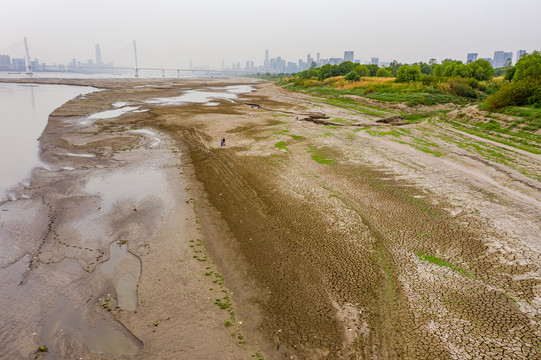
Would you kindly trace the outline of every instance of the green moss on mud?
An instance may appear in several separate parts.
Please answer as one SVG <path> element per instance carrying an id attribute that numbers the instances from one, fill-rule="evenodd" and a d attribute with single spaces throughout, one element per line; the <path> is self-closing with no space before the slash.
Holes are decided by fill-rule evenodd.
<path id="1" fill-rule="evenodd" d="M 458 272 L 466 278 L 475 279 L 475 277 L 470 273 L 466 270 L 459 267 L 448 262 L 441 258 L 436 257 L 436 256 L 424 254 L 425 253 L 421 252 L 417 254 L 418 259 L 422 261 L 426 261 L 433 264 L 443 267 L 447 267 L 454 271 Z"/>
<path id="2" fill-rule="evenodd" d="M 279 149 L 287 152 L 288 150 L 284 141 L 280 141 L 275 144 L 275 147 Z"/>

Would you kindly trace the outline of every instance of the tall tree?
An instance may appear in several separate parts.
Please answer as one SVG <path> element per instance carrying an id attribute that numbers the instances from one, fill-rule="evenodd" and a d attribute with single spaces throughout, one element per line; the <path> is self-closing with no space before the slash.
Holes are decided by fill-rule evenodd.
<path id="1" fill-rule="evenodd" d="M 487 60 L 479 59 L 466 65 L 470 70 L 470 76 L 480 81 L 487 80 L 491 79 L 494 73 L 494 70 L 491 64 Z"/>
<path id="2" fill-rule="evenodd" d="M 517 81 L 529 78 L 541 77 L 541 53 L 538 51 L 534 51 L 532 54 L 526 55 L 522 57 L 516 64 L 516 71 L 513 78 L 513 81 Z"/>
<path id="3" fill-rule="evenodd" d="M 355 67 L 354 71 L 361 77 L 366 77 L 370 75 L 370 72 L 367 66 L 365 65 L 359 65 Z"/>
<path id="4" fill-rule="evenodd" d="M 412 65 L 403 65 L 398 69 L 395 82 L 404 82 L 415 81 L 420 79 L 422 75 L 419 65 L 414 64 Z"/>
<path id="5" fill-rule="evenodd" d="M 403 65 L 394 59 L 390 64 L 391 70 L 392 68 L 393 76 L 396 76 L 399 68 Z"/>

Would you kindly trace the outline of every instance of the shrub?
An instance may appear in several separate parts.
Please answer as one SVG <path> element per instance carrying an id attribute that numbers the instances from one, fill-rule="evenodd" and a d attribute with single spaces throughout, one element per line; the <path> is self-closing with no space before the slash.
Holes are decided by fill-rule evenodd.
<path id="1" fill-rule="evenodd" d="M 355 70 L 353 70 L 351 71 L 345 75 L 345 80 L 352 81 L 359 81 L 361 77 Z"/>
<path id="2" fill-rule="evenodd" d="M 376 75 L 378 77 L 392 77 L 392 73 L 384 68 L 381 68 L 377 70 Z"/>
<path id="3" fill-rule="evenodd" d="M 433 75 L 427 75 L 422 77 L 421 76 L 420 80 L 425 86 L 434 85 L 438 83 L 439 82 L 439 78 Z"/>
<path id="4" fill-rule="evenodd" d="M 475 98 L 477 98 L 477 95 L 474 89 L 466 82 L 468 81 L 461 81 L 460 79 L 456 79 L 449 82 L 449 90 L 451 94 L 462 97 Z"/>
<path id="5" fill-rule="evenodd" d="M 510 67 L 506 72 L 503 80 L 512 81 L 516 71 L 516 67 Z"/>
<path id="6" fill-rule="evenodd" d="M 365 65 L 359 65 L 353 70 L 361 77 L 367 77 L 370 75 L 370 71 L 368 67 Z"/>
<path id="7" fill-rule="evenodd" d="M 300 79 L 294 82 L 295 87 L 296 86 L 305 87 L 313 87 L 318 86 L 321 84 L 318 80 L 314 79 Z"/>
<path id="8" fill-rule="evenodd" d="M 404 82 L 415 81 L 420 79 L 422 74 L 419 66 L 414 64 L 415 65 L 402 65 L 398 70 L 396 77 L 396 82 Z"/>
<path id="9" fill-rule="evenodd" d="M 532 54 L 523 56 L 515 65 L 516 71 L 513 78 L 514 81 L 518 81 L 523 80 L 529 78 L 537 78 L 541 77 L 541 53 L 535 50 Z"/>
<path id="10" fill-rule="evenodd" d="M 513 82 L 508 84 L 504 84 L 497 92 L 489 96 L 486 100 L 485 105 L 487 109 L 495 111 L 508 106 L 533 105 L 537 103 L 541 103 L 541 78 L 535 79 L 527 79 Z"/>

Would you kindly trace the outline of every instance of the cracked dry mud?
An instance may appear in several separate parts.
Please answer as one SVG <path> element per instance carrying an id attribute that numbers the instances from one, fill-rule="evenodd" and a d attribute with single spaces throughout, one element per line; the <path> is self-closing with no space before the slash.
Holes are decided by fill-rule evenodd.
<path id="1" fill-rule="evenodd" d="M 460 145 L 494 146 L 487 141 L 456 131 L 442 122 L 426 122 L 398 127 L 376 122 L 377 118 L 322 103 L 305 95 L 287 92 L 268 83 L 249 82 L 257 88 L 253 93 L 241 94 L 236 102 L 220 101 L 220 106 L 206 107 L 196 103 L 171 106 L 147 105 L 149 112 L 125 114 L 116 119 L 98 121 L 99 137 L 79 149 L 105 157 L 138 142 L 123 129 L 152 128 L 172 141 L 171 146 L 180 151 L 187 181 L 194 197 L 200 235 L 213 262 L 224 276 L 246 335 L 246 344 L 230 358 L 241 358 L 261 347 L 266 358 L 323 359 L 541 359 L 541 239 L 541 197 L 539 180 L 520 171 L 526 167 L 532 175 L 541 174 L 541 156 L 508 150 L 517 162 L 511 168 Z M 90 108 L 108 109 L 105 100 L 137 102 L 152 97 L 176 96 L 186 84 L 179 81 L 162 81 L 157 89 L 136 88 L 141 82 L 100 84 L 111 89 L 68 103 L 65 112 L 87 114 Z M 173 359 L 177 326 L 171 325 L 158 341 L 146 332 L 139 316 L 125 311 L 113 314 L 143 342 L 137 358 L 155 358 L 159 350 Z M 381 132 L 407 128 L 400 136 L 376 136 L 359 127 L 329 126 L 294 120 L 294 115 L 315 112 L 366 124 Z M 92 252 L 96 262 L 84 264 L 88 267 L 97 266 L 108 247 L 104 245 L 75 250 Z M 230 84 L 224 80 L 189 83 L 189 88 L 204 88 Z M 442 157 L 417 149 L 419 141 L 436 145 Z M 51 222 L 46 239 L 72 250 L 57 238 L 56 226 Z M 161 276 L 154 272 L 139 291 L 152 290 L 152 281 Z M 53 209 L 44 203 L 52 222 L 58 221 Z M 156 314 L 148 302 L 139 307 Z M 145 269 L 145 252 L 137 250 L 142 262 Z M 204 358 L 203 353 L 191 352 L 192 358 Z M 220 138 L 225 137 L 227 146 L 220 147 Z M 168 272 L 174 273 L 174 267 L 164 264 Z M 102 134 L 123 128 L 112 136 Z M 181 297 L 184 303 L 198 300 Z M 258 104 L 259 109 L 241 103 Z"/>
<path id="2" fill-rule="evenodd" d="M 433 166 L 434 156 L 422 152 L 412 159 L 403 153 L 390 161 L 376 155 L 392 146 L 360 135 L 350 136 L 341 128 L 330 128 L 294 121 L 292 116 L 281 117 L 286 106 L 300 112 L 314 111 L 308 98 L 296 95 L 297 99 L 287 99 L 287 94 L 266 84 L 258 92 L 246 96 L 251 102 L 264 105 L 249 118 L 241 107 L 230 105 L 232 111 L 204 117 L 181 111 L 178 118 L 169 111 L 156 113 L 157 119 L 165 118 L 168 131 L 180 133 L 188 144 L 198 178 L 203 183 L 213 205 L 220 211 L 237 243 L 240 257 L 252 281 L 260 290 L 258 302 L 264 314 L 261 329 L 273 343 L 266 351 L 286 357 L 312 358 L 535 358 L 540 356 L 539 305 L 540 290 L 538 232 L 521 239 L 510 235 L 504 231 L 520 233 L 519 224 L 507 229 L 496 224 L 507 216 L 500 208 L 490 213 L 490 205 L 482 204 L 486 217 L 472 211 L 486 199 L 469 198 L 464 204 L 457 204 L 464 184 L 477 181 L 488 170 L 478 165 L 470 179 L 443 164 Z M 526 203 L 512 199 L 514 184 L 503 193 L 510 207 L 524 212 L 523 225 L 539 230 L 539 204 L 539 193 Z M 419 169 L 414 176 L 432 178 L 437 171 L 455 172 L 440 189 L 433 189 L 411 179 L 412 172 L 396 167 L 392 160 L 402 160 Z M 418 259 L 421 252 L 445 259 L 455 267 L 443 267 Z M 502 261 L 501 254 L 490 249 L 496 243 L 506 245 L 514 261 Z M 228 148 L 216 147 L 216 139 L 227 132 Z M 480 190 L 500 197 L 501 189 L 480 185 Z M 532 156 L 527 159 L 539 171 L 539 157 Z M 326 108 L 324 112 L 343 115 L 343 110 Z M 330 161 L 314 161 L 314 152 Z M 283 140 L 286 151 L 273 146 Z M 514 172 L 508 179 L 522 178 Z"/>

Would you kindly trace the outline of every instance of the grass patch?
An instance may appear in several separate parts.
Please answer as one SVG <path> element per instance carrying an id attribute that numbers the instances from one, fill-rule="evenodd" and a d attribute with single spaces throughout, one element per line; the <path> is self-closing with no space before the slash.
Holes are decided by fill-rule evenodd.
<path id="1" fill-rule="evenodd" d="M 360 112 L 364 114 L 378 117 L 382 117 L 389 116 L 389 114 L 394 114 L 393 112 L 382 110 L 384 109 L 379 109 L 372 107 L 368 107 L 360 104 L 354 100 L 350 98 L 341 96 L 341 97 L 326 98 L 322 101 L 327 104 Z"/>
<path id="2" fill-rule="evenodd" d="M 437 157 L 440 157 L 444 155 L 440 152 L 435 150 L 433 150 L 423 145 L 426 143 L 426 145 L 430 145 L 433 143 L 427 142 L 422 141 L 424 140 L 415 139 L 413 140 L 417 142 L 422 144 L 421 145 L 409 143 L 404 141 L 396 141 L 399 143 L 403 144 L 408 145 L 416 149 L 433 155 Z M 433 145 L 437 147 L 438 145 L 434 144 Z"/>
<path id="3" fill-rule="evenodd" d="M 305 138 L 303 136 L 295 135 L 288 135 L 295 140 L 301 140 Z"/>
<path id="4" fill-rule="evenodd" d="M 324 164 L 331 165 L 336 163 L 336 160 L 328 154 L 325 150 L 327 148 L 318 148 L 314 146 L 310 146 L 310 150 L 307 151 L 311 153 L 311 157 L 312 159 L 320 164 Z"/>
<path id="5" fill-rule="evenodd" d="M 399 136 L 400 138 L 400 133 L 395 130 L 387 131 L 368 130 L 366 131 L 369 135 L 379 137 L 389 135 L 391 135 L 398 138 Z"/>
<path id="6" fill-rule="evenodd" d="M 524 120 L 521 122 L 523 131 L 527 131 L 534 132 L 541 129 L 541 108 L 527 107 L 521 107 L 511 106 L 513 107 L 508 107 L 501 110 L 502 113 L 514 116 L 520 117 Z"/>
<path id="7" fill-rule="evenodd" d="M 284 141 L 280 141 L 275 144 L 275 147 L 281 150 L 288 152 L 288 150 Z"/>
<path id="8" fill-rule="evenodd" d="M 352 123 L 353 123 L 353 121 L 349 119 L 337 118 L 332 118 L 331 121 L 336 123 L 345 124 L 343 125 L 348 125 Z"/>
<path id="9" fill-rule="evenodd" d="M 459 273 L 465 277 L 471 279 L 475 279 L 475 277 L 470 273 L 468 271 L 461 268 L 448 262 L 441 258 L 436 257 L 436 256 L 424 254 L 425 253 L 421 252 L 417 254 L 417 256 L 419 260 L 428 262 L 438 266 L 450 268 L 452 270 Z"/>
<path id="10" fill-rule="evenodd" d="M 479 137 L 497 142 L 530 152 L 536 154 L 541 154 L 541 135 L 534 132 L 541 128 L 541 109 L 520 107 L 509 107 L 502 110 L 502 112 L 515 116 L 524 116 L 511 121 L 504 119 L 500 119 L 491 114 L 487 115 L 489 121 L 478 121 L 472 122 L 474 118 L 468 117 L 458 117 L 448 122 L 457 129 Z"/>

